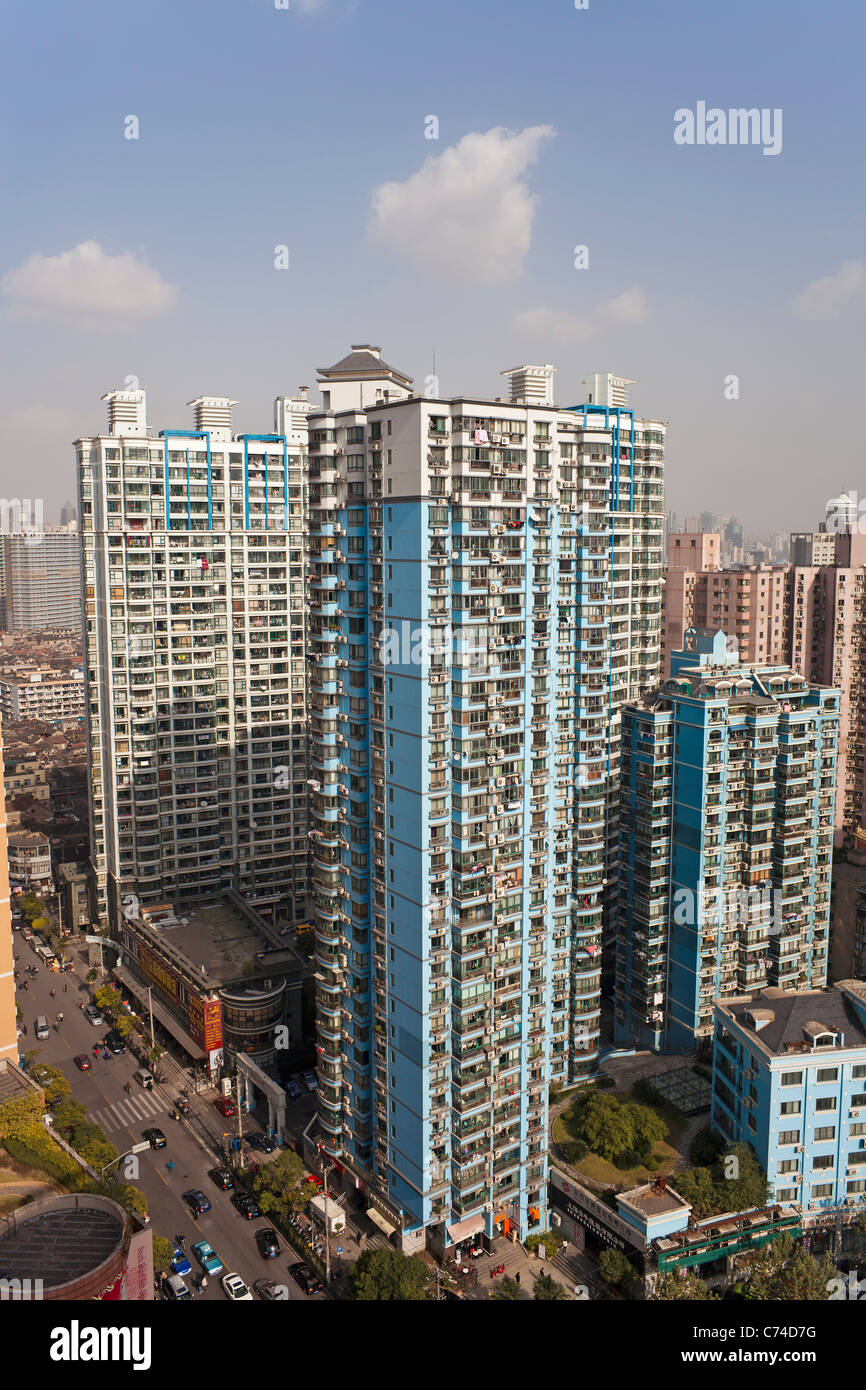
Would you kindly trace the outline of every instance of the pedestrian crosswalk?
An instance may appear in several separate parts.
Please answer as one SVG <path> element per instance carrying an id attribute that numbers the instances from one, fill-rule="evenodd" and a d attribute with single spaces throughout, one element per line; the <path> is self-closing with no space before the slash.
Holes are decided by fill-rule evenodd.
<path id="1" fill-rule="evenodd" d="M 165 1114 L 169 1107 L 170 1102 L 161 1096 L 142 1091 L 140 1095 L 135 1095 L 93 1113 L 92 1118 L 107 1134 L 114 1130 L 149 1120 L 156 1116 Z"/>

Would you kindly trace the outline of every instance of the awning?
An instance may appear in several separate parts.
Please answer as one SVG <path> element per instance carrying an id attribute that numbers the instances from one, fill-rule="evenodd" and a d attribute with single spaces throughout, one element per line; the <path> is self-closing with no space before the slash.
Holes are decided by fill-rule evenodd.
<path id="1" fill-rule="evenodd" d="M 483 1231 L 485 1227 L 485 1221 L 484 1216 L 479 1214 L 447 1227 L 446 1231 L 450 1241 L 454 1244 L 458 1244 L 472 1236 Z"/>
<path id="2" fill-rule="evenodd" d="M 369 1207 L 366 1213 L 370 1220 L 385 1233 L 389 1237 L 399 1228 L 387 1220 L 383 1214 L 373 1207 Z"/>
<path id="3" fill-rule="evenodd" d="M 168 1010 L 156 1000 L 151 1000 L 154 1018 L 183 1048 L 192 1059 L 197 1061 L 206 1059 L 206 1054 L 188 1032 L 184 1030 L 180 1024 Z M 148 987 L 140 981 L 129 971 L 122 967 L 115 967 L 112 972 L 113 976 L 141 1002 L 145 1009 L 148 1007 Z"/>

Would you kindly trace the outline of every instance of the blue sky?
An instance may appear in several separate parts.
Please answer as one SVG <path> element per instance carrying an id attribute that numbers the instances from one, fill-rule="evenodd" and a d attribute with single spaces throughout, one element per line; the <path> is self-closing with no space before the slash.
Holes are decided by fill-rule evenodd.
<path id="1" fill-rule="evenodd" d="M 0 325 L 6 365 L 0 389 L 3 492 L 45 496 L 48 517 L 75 488 L 71 438 L 102 427 L 101 393 L 133 373 L 147 390 L 150 421 L 157 428 L 187 423 L 186 400 L 203 391 L 234 396 L 238 429 L 269 428 L 273 396 L 308 382 L 354 342 L 378 342 L 386 358 L 423 382 L 435 353 L 442 392 L 500 393 L 499 371 L 523 361 L 554 361 L 560 402 L 579 401 L 585 373 L 608 369 L 636 379 L 635 408 L 669 420 L 668 503 L 678 511 L 733 510 L 758 529 L 811 526 L 843 485 L 866 493 L 860 425 L 852 424 L 862 391 L 866 279 L 863 194 L 862 2 L 593 0 L 580 12 L 571 0 L 440 0 L 436 5 L 379 0 L 295 0 L 283 11 L 270 0 L 199 0 L 62 4 L 52 0 L 7 15 L 0 166 L 5 213 L 0 234 Z M 673 112 L 697 105 L 783 109 L 783 148 L 775 158 L 752 146 L 676 146 Z M 75 248 L 94 243 L 93 292 L 82 304 Z M 290 270 L 274 269 L 274 246 L 289 246 Z M 739 376 L 739 400 L 725 400 L 724 378 Z M 589 247 L 589 269 L 573 268 L 577 244 Z M 139 140 L 123 138 L 127 115 L 139 119 Z M 424 139 L 428 115 L 439 119 L 439 140 Z M 374 189 L 391 187 L 373 213 Z"/>

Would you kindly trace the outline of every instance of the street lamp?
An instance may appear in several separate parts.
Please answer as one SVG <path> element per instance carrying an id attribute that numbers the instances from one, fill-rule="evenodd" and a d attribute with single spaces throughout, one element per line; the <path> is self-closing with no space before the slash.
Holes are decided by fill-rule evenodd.
<path id="1" fill-rule="evenodd" d="M 132 1154 L 137 1154 L 150 1148 L 150 1142 L 146 1140 L 136 1144 L 129 1150 L 124 1153 L 120 1154 L 108 1164 L 103 1167 L 100 1171 L 100 1177 L 109 1168 L 122 1159 Z"/>

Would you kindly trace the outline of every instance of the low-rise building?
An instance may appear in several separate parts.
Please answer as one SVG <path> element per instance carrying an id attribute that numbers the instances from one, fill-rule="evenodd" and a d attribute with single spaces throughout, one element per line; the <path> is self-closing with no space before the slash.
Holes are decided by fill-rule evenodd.
<path id="1" fill-rule="evenodd" d="M 714 1004 L 712 1126 L 726 1141 L 751 1143 L 779 1205 L 801 1207 L 806 1213 L 857 1206 L 866 1201 L 866 983 L 842 980 L 827 990 L 785 991 L 774 988 Z"/>
<path id="2" fill-rule="evenodd" d="M 64 722 L 83 718 L 85 710 L 83 671 L 60 672 L 49 669 L 0 675 L 0 714 L 7 718 L 22 719 L 38 719 L 50 722 Z"/>
<path id="3" fill-rule="evenodd" d="M 155 1023 L 180 1045 L 192 1062 L 205 1064 L 211 1072 L 218 1070 L 224 1059 L 242 1053 L 263 1069 L 276 1067 L 280 1049 L 300 1040 L 302 979 L 308 967 L 289 945 L 274 940 L 272 931 L 250 908 L 244 912 L 235 906 L 211 904 L 177 917 L 172 904 L 141 904 L 132 895 L 126 900 L 118 934 L 123 959 L 113 972 L 119 987 L 135 999 L 137 1007 L 145 1012 L 152 1007 Z"/>
<path id="4" fill-rule="evenodd" d="M 27 890 L 41 891 L 50 887 L 52 878 L 50 843 L 48 837 L 39 832 L 25 829 L 10 829 L 8 836 L 9 874 L 11 883 Z"/>
<path id="5" fill-rule="evenodd" d="M 21 795 L 26 795 L 38 801 L 48 802 L 50 795 L 46 768 L 42 765 L 36 753 L 29 753 L 21 755 L 7 755 L 4 759 L 4 772 L 5 794 L 10 801 Z"/>

